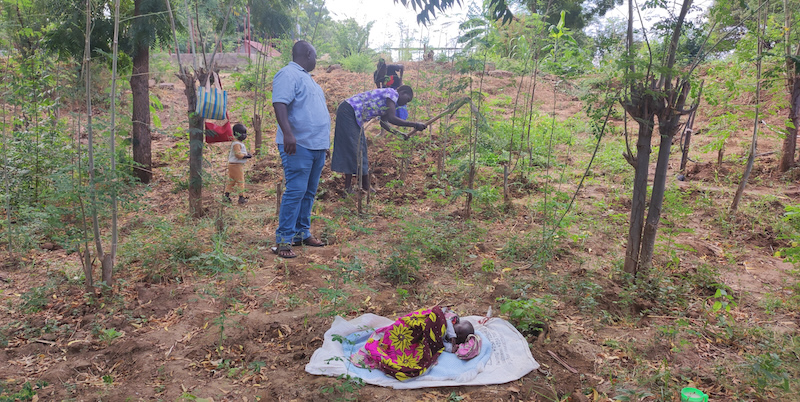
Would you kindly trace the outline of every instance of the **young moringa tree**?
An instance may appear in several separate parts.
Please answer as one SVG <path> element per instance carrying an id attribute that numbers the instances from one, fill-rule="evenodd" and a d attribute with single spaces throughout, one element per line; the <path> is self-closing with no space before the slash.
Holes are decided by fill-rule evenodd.
<path id="1" fill-rule="evenodd" d="M 143 183 L 149 183 L 152 177 L 150 123 L 149 64 L 149 51 L 159 40 L 163 43 L 170 39 L 170 29 L 163 0 L 134 0 L 132 10 L 128 1 L 122 4 L 123 23 L 120 28 L 122 35 L 119 41 L 120 50 L 132 58 L 132 73 L 129 81 L 132 93 L 131 132 L 134 173 Z M 52 26 L 46 33 L 46 45 L 60 54 L 63 58 L 71 58 L 82 51 L 80 38 L 84 35 L 77 29 L 83 16 L 80 7 L 66 6 L 62 0 L 36 0 L 42 2 L 42 6 L 52 18 Z M 110 54 L 114 23 L 110 14 L 104 11 L 113 9 L 113 2 L 109 0 L 95 0 L 91 17 L 92 27 L 91 33 L 92 47 L 92 56 L 97 56 L 102 53 Z M 80 0 L 67 0 L 75 3 Z"/>
<path id="2" fill-rule="evenodd" d="M 691 87 L 688 74 L 682 74 L 673 82 L 678 45 L 686 15 L 691 7 L 692 0 L 683 0 L 680 11 L 672 31 L 672 36 L 660 66 L 654 65 L 651 58 L 646 68 L 646 72 L 637 76 L 632 62 L 633 34 L 632 36 L 633 6 L 629 4 L 628 47 L 629 68 L 627 82 L 629 94 L 622 102 L 623 107 L 639 124 L 636 155 L 632 155 L 630 149 L 624 156 L 635 170 L 630 223 L 624 270 L 634 276 L 641 270 L 646 270 L 651 267 L 655 242 L 663 201 L 672 140 L 679 128 L 680 119 L 697 107 L 697 103 L 687 108 L 686 103 Z M 652 136 L 655 117 L 658 116 L 658 127 L 661 138 L 651 197 L 645 221 L 645 212 Z"/>
<path id="3" fill-rule="evenodd" d="M 760 117 L 760 103 L 762 71 L 762 58 L 764 47 L 763 35 L 766 22 L 766 12 L 763 8 L 759 8 L 756 31 L 757 46 L 756 63 L 756 77 L 755 106 L 753 124 L 753 132 L 748 159 L 741 180 L 734 197 L 730 210 L 732 213 L 736 213 L 745 188 L 754 164 L 757 147 L 758 132 Z"/>

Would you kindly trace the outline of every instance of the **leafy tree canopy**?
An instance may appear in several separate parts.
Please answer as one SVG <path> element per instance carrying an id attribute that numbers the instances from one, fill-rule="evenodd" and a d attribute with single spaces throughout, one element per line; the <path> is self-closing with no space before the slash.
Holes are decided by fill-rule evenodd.
<path id="1" fill-rule="evenodd" d="M 138 46 L 150 48 L 158 42 L 169 43 L 172 34 L 165 2 L 161 0 L 122 0 L 120 4 L 120 50 L 133 57 Z M 34 0 L 45 11 L 50 22 L 44 33 L 45 46 L 57 52 L 61 57 L 68 58 L 80 57 L 83 53 L 86 18 L 85 11 L 85 2 L 78 0 Z M 92 24 L 91 39 L 93 56 L 103 53 L 110 53 L 113 34 L 113 1 L 108 0 L 93 3 L 92 8 Z M 135 6 L 139 7 L 139 16 L 134 17 Z"/>
<path id="2" fill-rule="evenodd" d="M 254 37 L 265 37 L 274 38 L 289 34 L 293 31 L 293 22 L 292 11 L 297 5 L 297 0 L 249 0 L 250 10 L 250 19 Z"/>
<path id="3" fill-rule="evenodd" d="M 515 15 L 511 8 L 520 7 L 527 8 L 530 12 L 546 16 L 546 21 L 553 25 L 559 24 L 561 11 L 565 11 L 565 26 L 574 30 L 581 30 L 593 17 L 602 16 L 617 5 L 622 4 L 622 0 L 551 0 L 547 1 L 541 0 L 486 0 L 488 4 L 488 11 L 494 20 L 502 19 L 504 24 L 510 22 Z M 417 17 L 418 23 L 427 25 L 435 15 L 436 11 L 443 12 L 457 4 L 462 5 L 462 0 L 393 0 L 397 3 L 401 3 L 408 8 L 409 4 L 415 11 L 419 10 Z"/>

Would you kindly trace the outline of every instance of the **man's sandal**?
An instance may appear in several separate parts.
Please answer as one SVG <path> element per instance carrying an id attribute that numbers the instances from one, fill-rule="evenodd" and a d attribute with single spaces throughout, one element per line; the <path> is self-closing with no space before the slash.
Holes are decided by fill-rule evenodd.
<path id="1" fill-rule="evenodd" d="M 271 248 L 272 252 L 282 258 L 288 258 L 286 259 L 295 258 L 298 256 L 292 251 L 292 245 L 287 243 L 285 244 L 280 244 L 275 247 Z"/>
<path id="2" fill-rule="evenodd" d="M 326 245 L 327 244 L 323 242 L 312 235 L 305 239 L 301 241 L 297 241 L 292 244 L 294 246 L 299 246 L 303 245 L 313 247 L 322 247 Z"/>

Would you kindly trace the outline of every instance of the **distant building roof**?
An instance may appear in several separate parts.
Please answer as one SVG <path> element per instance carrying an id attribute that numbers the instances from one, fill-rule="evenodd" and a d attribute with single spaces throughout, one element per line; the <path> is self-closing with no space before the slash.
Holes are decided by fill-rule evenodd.
<path id="1" fill-rule="evenodd" d="M 256 41 L 246 40 L 245 39 L 244 43 L 237 48 L 236 53 L 247 53 L 246 46 L 248 43 L 251 48 L 251 53 L 256 51 L 262 54 L 266 54 L 268 58 L 278 57 L 282 54 L 276 49 Z"/>

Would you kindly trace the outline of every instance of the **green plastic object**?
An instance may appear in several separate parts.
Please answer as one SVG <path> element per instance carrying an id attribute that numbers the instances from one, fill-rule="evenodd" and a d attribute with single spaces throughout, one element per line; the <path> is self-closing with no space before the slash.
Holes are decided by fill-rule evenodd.
<path id="1" fill-rule="evenodd" d="M 695 388 L 687 387 L 681 390 L 681 402 L 708 402 L 708 395 Z"/>

